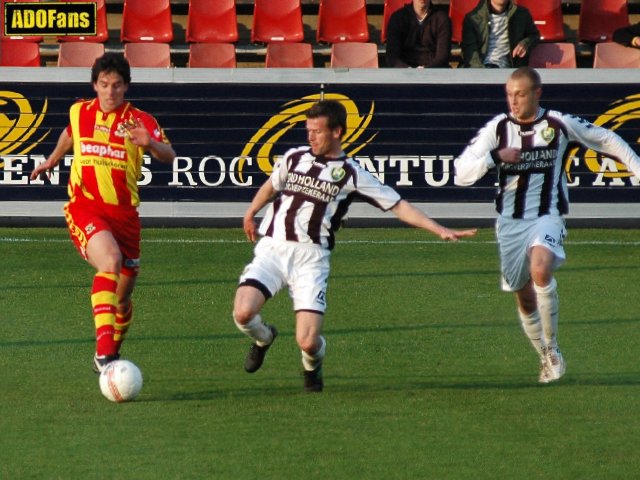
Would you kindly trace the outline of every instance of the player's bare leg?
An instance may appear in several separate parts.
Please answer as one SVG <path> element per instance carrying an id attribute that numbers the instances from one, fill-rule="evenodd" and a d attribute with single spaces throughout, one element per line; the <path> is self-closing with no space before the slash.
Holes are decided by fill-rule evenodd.
<path id="1" fill-rule="evenodd" d="M 266 298 L 260 290 L 251 286 L 241 286 L 237 289 L 234 303 L 233 316 L 235 324 L 239 330 L 254 340 L 245 360 L 245 369 L 248 373 L 252 373 L 258 370 L 262 365 L 266 354 L 269 348 L 277 336 L 277 331 L 275 327 L 264 323 L 259 312 L 266 301 Z"/>
<path id="2" fill-rule="evenodd" d="M 323 321 L 323 315 L 316 312 L 304 311 L 296 311 L 296 340 L 301 350 L 304 370 L 304 390 L 310 392 L 320 392 L 323 388 L 322 363 L 325 355 L 326 347 L 326 342 L 321 333 Z"/>

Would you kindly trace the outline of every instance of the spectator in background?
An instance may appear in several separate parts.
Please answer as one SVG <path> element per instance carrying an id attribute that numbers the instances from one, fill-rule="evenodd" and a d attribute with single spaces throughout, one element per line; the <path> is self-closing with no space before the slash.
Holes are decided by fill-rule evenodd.
<path id="1" fill-rule="evenodd" d="M 628 47 L 640 48 L 640 23 L 622 28 L 617 29 L 613 34 L 613 41 Z"/>
<path id="2" fill-rule="evenodd" d="M 462 66 L 468 68 L 508 68 L 519 67 L 528 65 L 528 59 L 531 51 L 540 40 L 540 34 L 529 11 L 525 8 L 517 5 L 509 0 L 481 0 L 475 8 L 464 17 L 461 47 L 462 53 Z"/>
<path id="3" fill-rule="evenodd" d="M 449 62 L 451 42 L 451 22 L 446 11 L 433 6 L 430 0 L 414 0 L 392 14 L 389 20 L 387 34 L 386 63 L 388 67 L 405 68 L 435 68 L 450 67 Z"/>

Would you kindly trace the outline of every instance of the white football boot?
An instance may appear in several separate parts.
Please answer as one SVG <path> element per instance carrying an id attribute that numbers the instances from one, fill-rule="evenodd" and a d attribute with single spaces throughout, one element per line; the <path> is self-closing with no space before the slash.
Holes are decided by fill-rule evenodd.
<path id="1" fill-rule="evenodd" d="M 566 363 L 560 350 L 557 345 L 547 347 L 545 356 L 546 358 L 547 368 L 549 372 L 549 382 L 557 381 L 565 374 L 566 370 Z"/>

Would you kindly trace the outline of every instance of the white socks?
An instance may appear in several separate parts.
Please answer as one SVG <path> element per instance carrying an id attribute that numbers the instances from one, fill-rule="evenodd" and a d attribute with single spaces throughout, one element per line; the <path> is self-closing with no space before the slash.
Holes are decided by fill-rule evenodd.
<path id="1" fill-rule="evenodd" d="M 324 337 L 320 336 L 321 346 L 315 354 L 309 354 L 305 351 L 301 351 L 302 355 L 302 360 L 303 366 L 306 371 L 310 371 L 314 370 L 320 366 L 325 355 L 326 347 L 326 342 Z"/>
<path id="2" fill-rule="evenodd" d="M 518 312 L 523 329 L 534 348 L 541 358 L 544 356 L 544 348 L 546 347 L 546 343 L 542 337 L 543 331 L 539 310 L 534 311 L 532 314 L 527 314 L 518 309 Z"/>
<path id="3" fill-rule="evenodd" d="M 238 329 L 245 334 L 254 340 L 258 346 L 262 346 L 269 345 L 273 340 L 273 335 L 271 329 L 266 326 L 263 321 L 260 314 L 256 314 L 247 324 L 243 325 L 237 322 L 234 315 L 234 321 Z"/>
<path id="4" fill-rule="evenodd" d="M 559 308 L 559 300 L 557 292 L 557 283 L 554 277 L 548 286 L 544 287 L 540 287 L 534 284 L 534 288 L 537 298 L 537 303 L 545 339 L 546 344 L 550 346 L 556 346 L 556 338 L 558 326 Z"/>

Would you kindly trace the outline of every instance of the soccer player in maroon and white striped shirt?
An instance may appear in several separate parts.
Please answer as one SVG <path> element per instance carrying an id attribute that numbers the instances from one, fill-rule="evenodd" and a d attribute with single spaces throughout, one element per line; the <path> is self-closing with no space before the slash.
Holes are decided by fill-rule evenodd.
<path id="1" fill-rule="evenodd" d="M 403 222 L 426 230 L 445 240 L 454 240 L 476 234 L 475 230 L 451 230 L 434 221 L 408 202 L 402 199 L 396 191 L 382 183 L 342 151 L 341 140 L 346 131 L 346 110 L 338 101 L 326 100 L 314 104 L 305 116 L 309 146 L 289 150 L 275 167 L 271 176 L 259 189 L 244 217 L 244 230 L 249 240 L 255 242 L 262 235 L 256 246 L 254 259 L 243 271 L 235 297 L 233 317 L 237 327 L 254 341 L 245 360 L 245 371 L 252 373 L 261 367 L 266 353 L 277 335 L 276 328 L 263 322 L 260 312 L 265 302 L 283 288 L 288 286 L 296 318 L 296 340 L 301 350 L 304 373 L 304 390 L 317 393 L 323 389 L 322 364 L 327 343 L 321 334 L 326 302 L 326 293 L 330 252 L 334 245 L 334 234 L 353 200 L 359 197 L 385 211 L 391 211 Z M 268 204 L 268 209 L 258 231 L 253 217 Z"/>
<path id="2" fill-rule="evenodd" d="M 496 224 L 504 291 L 515 292 L 520 320 L 526 334 L 540 357 L 539 383 L 555 382 L 565 374 L 566 364 L 557 342 L 559 301 L 553 272 L 566 259 L 562 241 L 566 235 L 565 223 L 562 216 L 568 212 L 568 190 L 563 161 L 567 147 L 571 142 L 576 142 L 623 163 L 636 177 L 640 178 L 640 159 L 627 143 L 612 131 L 594 125 L 578 117 L 540 108 L 539 102 L 542 90 L 540 75 L 531 67 L 521 67 L 512 73 L 506 84 L 506 96 L 510 113 L 498 115 L 488 122 L 455 161 L 456 176 L 454 181 L 459 185 L 471 185 L 481 178 L 491 169 L 497 169 L 499 187 L 496 202 L 498 217 Z"/>

